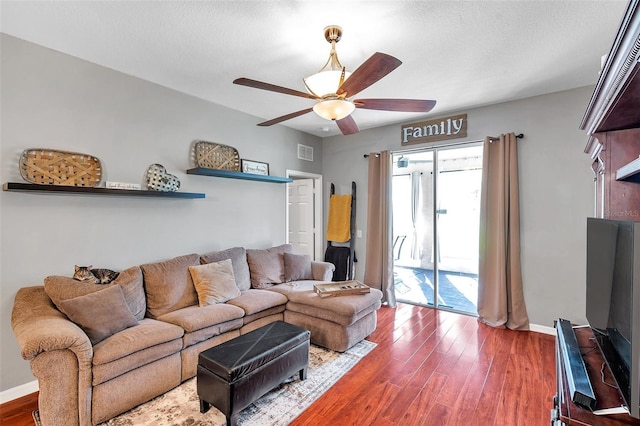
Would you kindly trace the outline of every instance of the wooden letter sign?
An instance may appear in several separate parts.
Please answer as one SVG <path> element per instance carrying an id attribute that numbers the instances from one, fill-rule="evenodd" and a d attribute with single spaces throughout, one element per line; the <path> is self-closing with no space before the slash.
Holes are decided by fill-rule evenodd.
<path id="1" fill-rule="evenodd" d="M 417 123 L 401 126 L 401 144 L 404 145 L 419 143 L 432 142 L 442 140 L 467 137 L 467 113 L 458 115 L 435 119 Z"/>

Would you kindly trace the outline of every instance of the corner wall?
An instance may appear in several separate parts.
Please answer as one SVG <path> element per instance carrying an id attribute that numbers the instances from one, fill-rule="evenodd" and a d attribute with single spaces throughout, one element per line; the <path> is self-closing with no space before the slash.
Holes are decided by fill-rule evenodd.
<path id="1" fill-rule="evenodd" d="M 579 323 L 586 323 L 585 310 L 585 291 L 586 217 L 593 215 L 593 178 L 590 168 L 590 159 L 583 151 L 587 141 L 585 133 L 578 128 L 592 92 L 592 86 L 463 111 L 432 114 L 429 118 L 468 113 L 468 137 L 445 142 L 459 142 L 483 140 L 485 136 L 511 132 L 524 133 L 525 137 L 518 140 L 521 225 L 521 257 L 525 298 L 531 323 L 550 327 L 558 316 Z M 357 226 L 364 235 L 356 241 L 357 264 L 355 273 L 360 280 L 363 276 L 366 251 L 367 190 L 368 162 L 362 155 L 370 152 L 384 150 L 399 152 L 406 148 L 400 145 L 400 124 L 360 132 L 355 135 L 328 138 L 324 140 L 323 165 L 325 181 L 336 183 L 337 193 L 348 193 L 352 180 L 358 185 Z M 357 110 L 355 119 L 366 112 Z M 425 143 L 408 148 L 427 147 Z M 420 122 L 421 117 L 410 122 Z"/>
<path id="2" fill-rule="evenodd" d="M 286 185 L 189 175 L 184 172 L 194 166 L 191 158 L 192 142 L 199 139 L 230 145 L 238 149 L 241 157 L 269 163 L 271 175 L 284 176 L 286 169 L 321 174 L 322 139 L 280 126 L 264 129 L 255 126 L 259 119 L 3 34 L 0 39 L 1 46 L 0 161 L 2 182 L 22 182 L 18 168 L 19 153 L 28 148 L 47 148 L 86 153 L 98 157 L 103 165 L 103 180 L 143 184 L 146 168 L 153 163 L 161 163 L 181 181 L 181 191 L 206 193 L 206 198 L 194 200 L 83 195 L 0 192 L 0 392 L 34 381 L 28 362 L 22 359 L 9 323 L 14 296 L 20 287 L 41 285 L 46 275 L 72 275 L 75 264 L 120 270 L 136 264 L 157 261 L 192 252 L 204 252 L 239 246 L 260 248 L 283 243 L 285 239 L 285 209 Z M 297 160 L 297 143 L 315 147 L 316 162 Z"/>

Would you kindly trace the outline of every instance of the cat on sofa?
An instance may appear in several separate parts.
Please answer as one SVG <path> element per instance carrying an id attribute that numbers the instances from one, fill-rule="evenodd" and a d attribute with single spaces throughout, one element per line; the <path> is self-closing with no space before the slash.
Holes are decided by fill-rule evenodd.
<path id="1" fill-rule="evenodd" d="M 107 284 L 111 282 L 117 278 L 120 272 L 113 271 L 108 269 L 92 269 L 92 265 L 86 266 L 81 266 L 75 265 L 75 271 L 73 277 L 73 279 L 80 281 L 86 281 L 98 284 Z"/>

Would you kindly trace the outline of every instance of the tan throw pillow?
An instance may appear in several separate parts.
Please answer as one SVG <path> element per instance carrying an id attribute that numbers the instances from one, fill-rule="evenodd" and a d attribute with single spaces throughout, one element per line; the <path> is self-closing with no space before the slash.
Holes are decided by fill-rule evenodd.
<path id="1" fill-rule="evenodd" d="M 286 282 L 301 280 L 311 280 L 313 279 L 310 256 L 306 255 L 298 255 L 290 253 L 284 253 L 285 277 Z"/>
<path id="2" fill-rule="evenodd" d="M 142 320 L 146 312 L 146 301 L 143 283 L 142 271 L 139 266 L 134 266 L 121 272 L 113 282 L 108 284 L 97 284 L 86 282 L 77 281 L 70 277 L 58 276 L 49 276 L 44 279 L 44 290 L 56 306 L 60 309 L 59 305 L 61 301 L 81 296 L 103 290 L 108 287 L 119 285 L 122 289 L 126 301 L 129 309 L 137 320 Z"/>
<path id="3" fill-rule="evenodd" d="M 147 316 L 154 319 L 164 314 L 186 307 L 198 304 L 198 297 L 188 267 L 199 265 L 199 254 L 189 254 L 161 262 L 140 265 L 143 273 L 147 307 Z"/>
<path id="4" fill-rule="evenodd" d="M 82 328 L 89 338 L 93 345 L 122 330 L 137 325 L 137 320 L 129 310 L 121 287 L 117 285 L 108 287 L 102 290 L 74 298 L 64 300 L 60 302 L 60 310 L 72 321 Z"/>
<path id="5" fill-rule="evenodd" d="M 247 249 L 246 251 L 251 277 L 251 286 L 254 288 L 267 288 L 277 284 L 285 282 L 284 258 L 282 254 L 291 252 L 291 244 L 285 244 L 283 245 L 262 250 L 254 249 Z"/>
<path id="6" fill-rule="evenodd" d="M 201 264 L 205 264 L 227 259 L 231 259 L 236 283 L 238 287 L 241 291 L 247 290 L 251 288 L 250 273 L 246 255 L 246 251 L 244 247 L 234 247 L 221 251 L 208 253 L 201 256 L 200 261 Z"/>
<path id="7" fill-rule="evenodd" d="M 196 266 L 190 266 L 189 270 L 194 282 L 195 287 L 198 295 L 199 305 L 200 307 L 219 303 L 223 303 L 231 299 L 238 297 L 241 293 L 236 283 L 231 259 L 227 259 L 221 261 L 209 263 L 204 265 Z"/>

